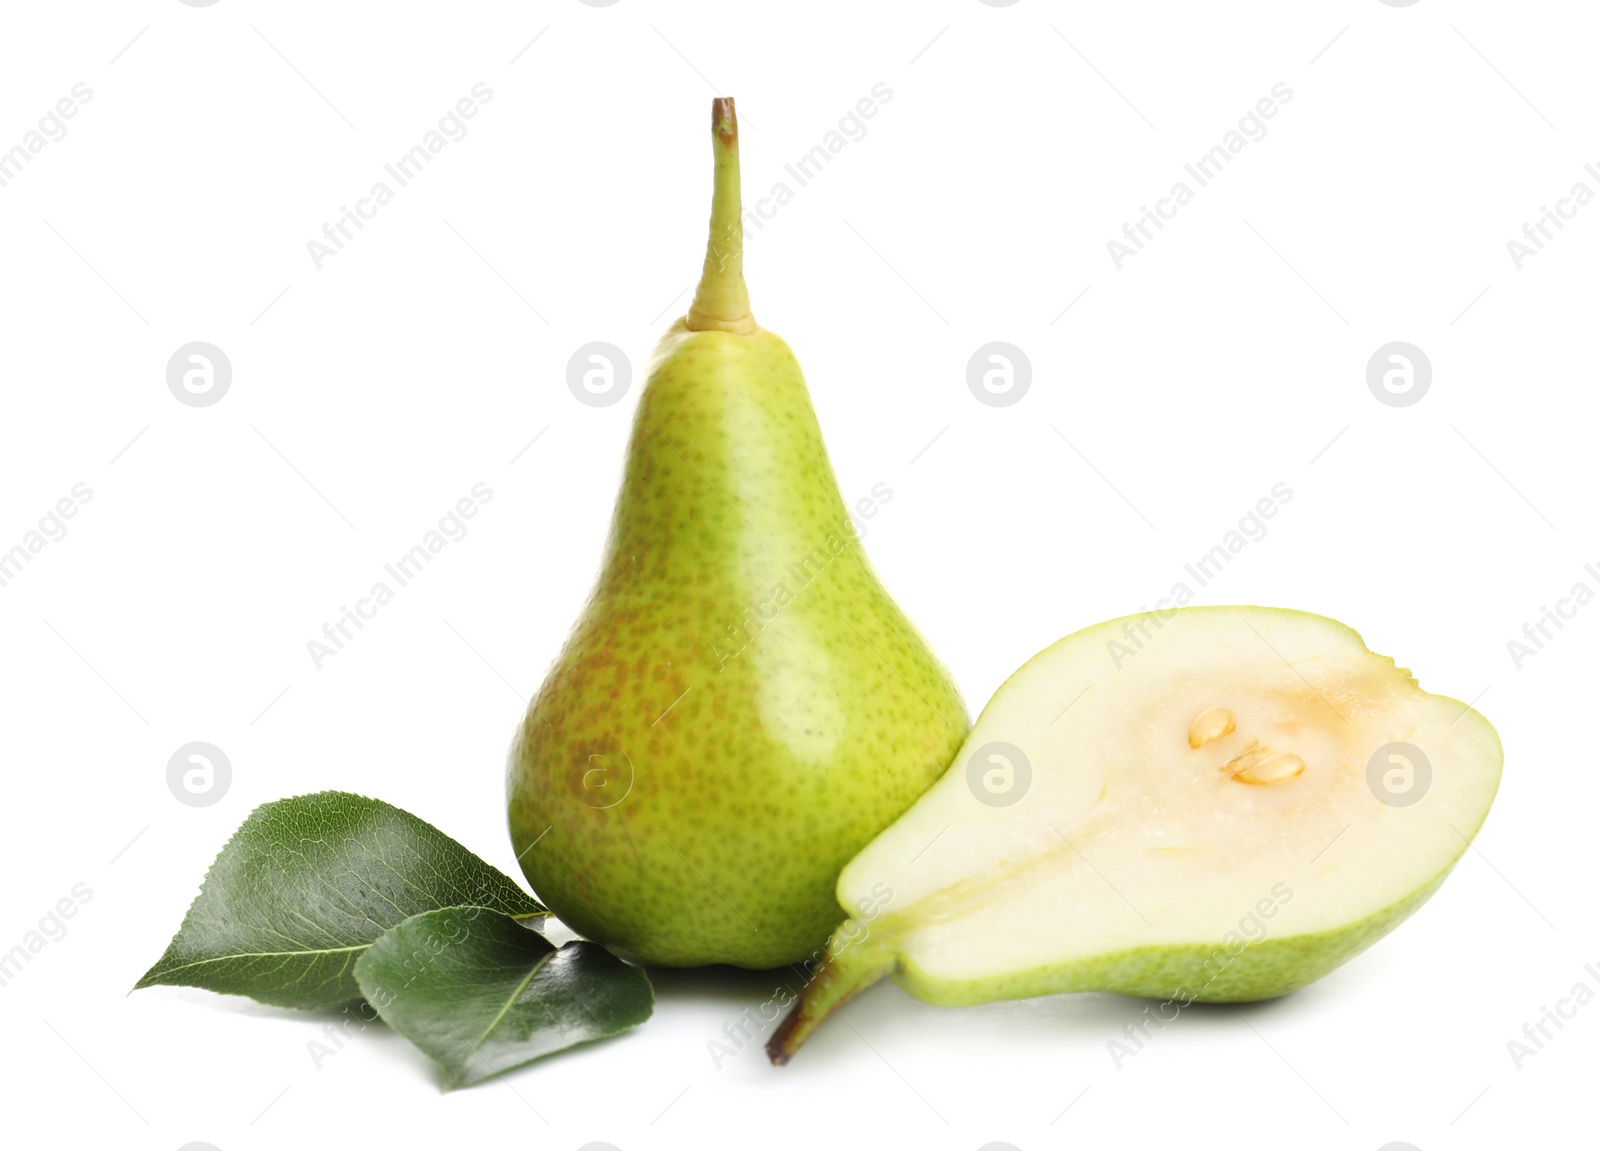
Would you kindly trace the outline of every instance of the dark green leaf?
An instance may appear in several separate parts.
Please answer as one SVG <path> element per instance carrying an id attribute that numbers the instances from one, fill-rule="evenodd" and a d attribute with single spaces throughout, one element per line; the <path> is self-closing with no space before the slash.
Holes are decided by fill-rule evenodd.
<path id="1" fill-rule="evenodd" d="M 646 973 L 623 963 L 597 944 L 574 941 L 557 950 L 543 937 L 504 914 L 482 908 L 468 907 L 421 913 L 387 932 L 356 962 L 356 976 L 364 996 L 392 1028 L 408 1038 L 445 1069 L 445 1088 L 473 1083 L 504 1070 L 582 1042 L 616 1034 L 649 1018 L 654 997 Z"/>
<path id="2" fill-rule="evenodd" d="M 358 957 L 387 930 L 423 911 L 468 904 L 490 907 L 525 920 L 547 914 L 540 905 L 497 870 L 430 825 L 384 802 L 331 790 L 265 804 L 254 811 L 219 854 L 166 953 L 135 986 L 184 985 L 247 996 L 272 1005 L 302 1008 L 329 1007 L 361 998 L 353 972 Z"/>

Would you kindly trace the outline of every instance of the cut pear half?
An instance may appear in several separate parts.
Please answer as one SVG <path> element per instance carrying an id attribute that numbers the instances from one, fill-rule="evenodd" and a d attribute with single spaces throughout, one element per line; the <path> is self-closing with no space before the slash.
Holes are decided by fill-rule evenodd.
<path id="1" fill-rule="evenodd" d="M 931 1004 L 958 1005 L 1071 991 L 1108 991 L 1185 1003 L 1259 1000 L 1283 995 L 1328 973 L 1399 924 L 1435 891 L 1485 819 L 1497 787 L 1503 755 L 1495 729 L 1467 704 L 1421 691 L 1409 672 L 1368 650 L 1358 634 L 1332 619 L 1296 611 L 1255 607 L 1191 607 L 1113 620 L 1071 635 L 1034 657 L 995 692 L 945 776 L 846 866 L 836 891 L 848 915 L 794 1010 L 775 1033 L 767 1051 L 781 1064 L 836 1007 L 885 974 Z"/>

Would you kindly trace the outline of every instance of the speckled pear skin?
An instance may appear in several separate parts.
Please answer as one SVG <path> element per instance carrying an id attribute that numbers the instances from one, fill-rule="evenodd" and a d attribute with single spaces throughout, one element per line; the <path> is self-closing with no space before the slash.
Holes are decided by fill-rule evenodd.
<path id="1" fill-rule="evenodd" d="M 1243 937 L 1206 944 L 1155 946 L 1113 952 L 1076 962 L 966 981 L 932 978 L 902 955 L 892 973 L 894 981 L 920 999 L 939 1006 L 966 1006 L 994 1001 L 1082 991 L 1109 992 L 1187 1005 L 1192 1002 L 1218 1003 L 1259 1001 L 1280 997 L 1322 978 L 1377 942 L 1415 912 L 1439 889 L 1452 868 L 1448 867 L 1435 880 L 1413 894 L 1354 923 L 1326 931 L 1251 942 Z"/>
<path id="2" fill-rule="evenodd" d="M 841 498 L 800 368 L 785 342 L 770 332 L 689 331 L 681 320 L 660 341 L 647 372 L 601 576 L 586 609 L 525 717 L 509 759 L 509 816 L 514 847 L 532 888 L 562 922 L 635 962 L 668 967 L 723 963 L 761 969 L 806 960 L 824 946 L 839 917 L 834 885 L 844 865 L 942 774 L 969 730 L 967 710 L 951 678 L 872 573 Z"/>
<path id="3" fill-rule="evenodd" d="M 1075 961 L 964 980 L 933 976 L 900 951 L 894 916 L 866 925 L 847 919 L 830 945 L 828 959 L 815 973 L 794 1010 L 780 1024 L 766 1047 L 773 1064 L 782 1065 L 829 1014 L 886 974 L 918 999 L 939 1006 L 955 1007 L 1073 992 L 1110 992 L 1159 1001 L 1158 1021 L 1170 1021 L 1178 1010 L 1193 1003 L 1250 1002 L 1278 998 L 1322 978 L 1384 937 L 1423 905 L 1440 888 L 1454 863 L 1421 889 L 1355 922 L 1325 931 L 1252 941 L 1237 932 L 1215 942 L 1160 945 L 1109 952 Z"/>

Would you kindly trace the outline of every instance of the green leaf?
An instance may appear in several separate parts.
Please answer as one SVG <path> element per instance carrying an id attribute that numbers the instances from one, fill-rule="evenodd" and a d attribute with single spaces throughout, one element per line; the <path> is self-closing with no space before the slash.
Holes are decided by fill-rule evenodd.
<path id="1" fill-rule="evenodd" d="M 195 986 L 225 993 L 242 994 L 271 1005 L 310 1009 L 330 1007 L 361 998 L 354 974 L 357 959 L 382 933 L 421 912 L 472 903 L 525 919 L 549 914 L 506 876 L 427 823 L 386 803 L 347 793 L 330 791 L 267 803 L 254 810 L 217 857 L 165 955 L 137 982 L 136 989 L 159 984 Z"/>
<path id="2" fill-rule="evenodd" d="M 628 966 L 595 943 L 572 942 L 557 950 L 547 939 L 503 914 L 483 908 L 466 907 L 421 913 L 384 934 L 356 963 L 356 976 L 364 995 L 391 1028 L 404 1035 L 445 1069 L 445 1089 L 472 1083 L 575 1044 L 616 1034 L 649 1018 L 654 996 L 645 971 Z"/>

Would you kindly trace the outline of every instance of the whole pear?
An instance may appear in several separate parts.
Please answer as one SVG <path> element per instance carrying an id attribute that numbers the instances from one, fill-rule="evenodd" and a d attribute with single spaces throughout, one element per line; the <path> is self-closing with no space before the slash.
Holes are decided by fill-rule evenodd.
<path id="1" fill-rule="evenodd" d="M 765 969 L 818 956 L 839 916 L 834 887 L 845 864 L 940 777 L 968 730 L 968 714 L 952 679 L 873 574 L 841 496 L 799 365 L 783 339 L 755 325 L 744 284 L 737 127 L 731 98 L 713 105 L 714 196 L 703 276 L 688 315 L 673 324 L 652 354 L 638 408 L 602 571 L 587 606 L 521 725 L 508 762 L 509 822 L 515 850 L 530 884 L 563 923 L 635 962 L 669 967 L 721 963 Z"/>

